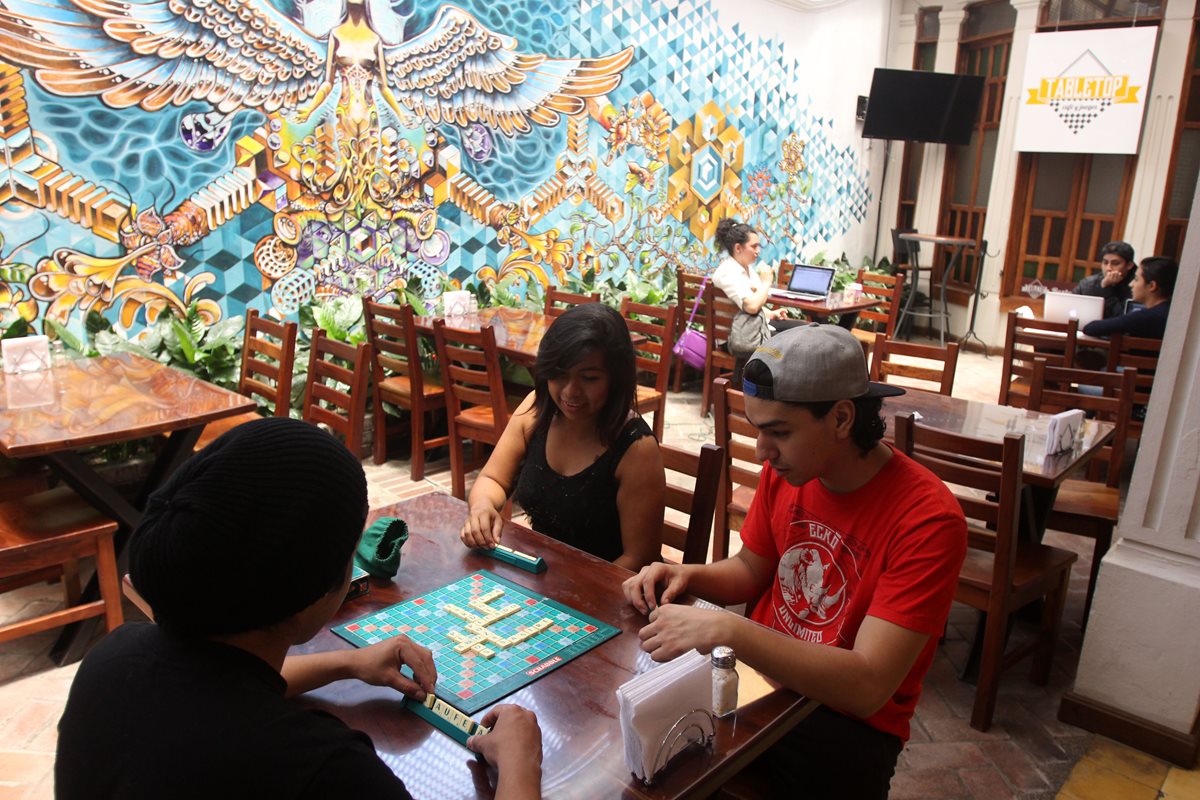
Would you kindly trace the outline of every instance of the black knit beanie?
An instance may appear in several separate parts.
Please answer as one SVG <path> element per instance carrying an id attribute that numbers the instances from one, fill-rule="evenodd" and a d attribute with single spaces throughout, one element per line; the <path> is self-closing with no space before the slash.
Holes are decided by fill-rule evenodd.
<path id="1" fill-rule="evenodd" d="M 147 512 L 131 540 L 129 577 L 151 607 L 160 626 L 172 633 L 188 636 L 231 634 L 270 626 L 304 609 L 341 583 L 367 514 L 367 485 L 361 464 L 338 440 L 312 424 L 284 418 L 269 418 L 246 423 L 225 434 L 188 460 L 149 500 Z"/>

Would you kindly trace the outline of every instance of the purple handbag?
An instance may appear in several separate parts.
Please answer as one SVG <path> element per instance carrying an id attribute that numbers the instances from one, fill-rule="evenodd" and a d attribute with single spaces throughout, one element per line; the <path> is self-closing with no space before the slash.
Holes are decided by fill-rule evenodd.
<path id="1" fill-rule="evenodd" d="M 683 333 L 676 342 L 673 348 L 673 353 L 688 365 L 696 369 L 703 369 L 705 364 L 709 349 L 706 335 L 690 327 L 693 321 L 704 293 L 708 280 L 706 276 L 698 292 Z"/>

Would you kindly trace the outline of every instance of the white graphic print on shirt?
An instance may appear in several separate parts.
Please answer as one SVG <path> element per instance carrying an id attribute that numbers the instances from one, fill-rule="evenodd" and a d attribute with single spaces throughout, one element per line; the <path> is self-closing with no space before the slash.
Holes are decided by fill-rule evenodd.
<path id="1" fill-rule="evenodd" d="M 809 519 L 795 519 L 790 526 L 788 547 L 780 560 L 777 572 L 778 588 L 773 611 L 782 628 L 800 639 L 825 644 L 838 644 L 844 619 L 844 612 L 862 578 L 860 566 L 866 555 L 863 543 L 825 525 Z"/>

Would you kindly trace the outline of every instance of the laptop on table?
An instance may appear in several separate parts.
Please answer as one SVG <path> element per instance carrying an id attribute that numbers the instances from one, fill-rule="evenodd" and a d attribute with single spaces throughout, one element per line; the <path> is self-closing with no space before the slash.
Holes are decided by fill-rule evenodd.
<path id="1" fill-rule="evenodd" d="M 1063 323 L 1077 318 L 1080 330 L 1089 323 L 1103 318 L 1105 301 L 1103 297 L 1082 295 L 1059 292 L 1048 292 L 1044 298 L 1044 309 L 1043 316 L 1046 321 Z"/>
<path id="2" fill-rule="evenodd" d="M 831 267 L 797 264 L 793 270 L 787 289 L 770 289 L 769 296 L 810 301 L 825 301 L 828 297 L 833 280 L 835 269 Z"/>

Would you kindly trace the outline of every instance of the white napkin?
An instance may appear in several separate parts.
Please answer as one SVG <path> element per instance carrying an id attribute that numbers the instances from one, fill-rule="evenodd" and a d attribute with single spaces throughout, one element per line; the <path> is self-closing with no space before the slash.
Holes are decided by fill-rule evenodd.
<path id="1" fill-rule="evenodd" d="M 711 710 L 712 694 L 710 658 L 694 650 L 634 678 L 617 689 L 627 768 L 642 780 L 652 777 L 656 760 L 661 768 L 673 753 L 658 756 L 664 737 L 680 718 L 697 709 Z M 675 749 L 682 749 L 682 741 Z"/>
<path id="2" fill-rule="evenodd" d="M 443 307 L 445 316 L 463 316 L 472 312 L 471 303 L 472 293 L 464 290 L 457 290 L 444 292 L 443 297 Z"/>
<path id="3" fill-rule="evenodd" d="M 1045 446 L 1045 452 L 1047 456 L 1069 451 L 1073 449 L 1076 437 L 1084 421 L 1084 411 L 1077 409 L 1072 409 L 1054 415 L 1050 420 L 1048 425 Z"/>

